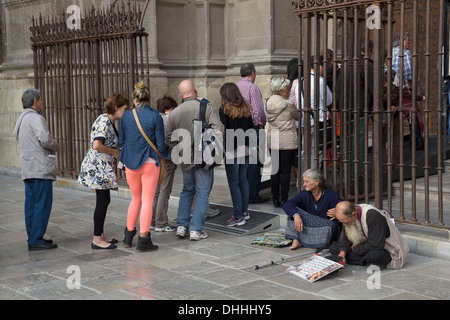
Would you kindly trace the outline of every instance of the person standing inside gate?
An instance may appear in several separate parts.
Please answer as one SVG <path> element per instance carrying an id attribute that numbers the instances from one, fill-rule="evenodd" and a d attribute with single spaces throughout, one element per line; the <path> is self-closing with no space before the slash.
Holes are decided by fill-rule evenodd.
<path id="1" fill-rule="evenodd" d="M 412 88 L 412 55 L 409 49 L 410 41 L 409 37 L 409 33 L 405 32 L 403 35 L 397 34 L 393 41 L 392 64 L 392 68 L 396 73 L 399 78 L 400 76 L 400 70 L 402 67 L 403 73 L 403 81 L 402 88 Z M 401 53 L 400 51 L 401 47 L 401 41 L 403 41 L 403 66 L 400 65 L 401 61 L 400 59 Z M 398 82 L 397 86 L 400 87 L 400 85 Z"/>
<path id="2" fill-rule="evenodd" d="M 410 40 L 409 33 L 405 32 L 403 35 L 397 34 L 393 41 L 392 68 L 396 73 L 396 77 L 394 84 L 405 91 L 411 92 L 413 76 L 412 61 L 412 55 L 409 49 L 410 45 Z M 420 107 L 417 103 L 416 105 L 416 124 L 414 125 L 415 129 L 415 138 L 416 150 L 422 150 L 424 149 L 422 133 L 424 125 Z M 403 103 L 403 107 L 406 109 L 411 109 L 414 107 L 411 100 L 404 98 Z M 401 41 L 403 41 L 403 66 L 401 66 Z M 410 115 L 409 111 L 403 111 L 403 117 L 407 119 Z M 403 83 L 400 85 L 400 70 L 403 70 Z M 412 133 L 412 127 L 411 119 L 409 119 L 410 126 L 410 130 Z"/>
<path id="3" fill-rule="evenodd" d="M 328 115 L 323 112 L 324 108 L 332 105 L 333 97 L 331 90 L 327 86 L 324 92 L 324 71 L 325 73 L 323 56 L 318 56 L 319 70 L 319 74 L 315 75 L 315 57 L 312 55 L 310 65 L 310 71 L 311 75 L 310 80 L 310 104 L 309 108 L 313 110 L 313 114 L 311 116 L 311 151 L 310 160 L 311 168 L 314 167 L 315 149 L 315 130 L 319 130 L 322 126 L 326 131 L 327 125 Z M 297 105 L 304 109 L 308 109 L 308 106 L 304 106 L 304 82 L 302 77 L 300 92 L 296 92 Z M 315 106 L 315 94 L 316 90 L 319 94 L 319 119 L 314 119 L 314 111 L 317 106 Z M 323 147 L 319 146 L 318 154 L 319 160 L 319 167 L 322 160 L 322 151 Z M 304 150 L 302 155 L 303 159 L 302 170 L 305 171 L 310 168 L 306 168 L 304 164 L 306 150 Z M 319 76 L 319 88 L 315 90 L 315 77 Z M 302 127 L 304 126 L 305 112 L 302 118 Z M 319 133 L 319 140 L 323 134 L 324 133 Z M 304 135 L 309 134 L 305 131 Z M 326 99 L 326 107 L 325 104 L 325 97 Z"/>
<path id="4" fill-rule="evenodd" d="M 244 98 L 245 102 L 251 106 L 251 113 L 257 137 L 257 144 L 260 145 L 259 136 L 259 130 L 264 130 L 266 122 L 266 119 L 264 111 L 264 105 L 261 92 L 255 83 L 256 77 L 256 70 L 254 65 L 250 63 L 245 63 L 240 70 L 241 79 L 237 84 L 238 87 L 241 94 Z M 250 163 L 248 172 L 249 188 L 249 203 L 264 203 L 270 199 L 259 195 L 262 175 L 261 174 L 261 170 L 263 166 L 258 157 L 257 163 Z"/>
<path id="5" fill-rule="evenodd" d="M 151 239 L 150 230 L 153 212 L 153 201 L 159 177 L 161 162 L 160 156 L 164 158 L 169 158 L 168 148 L 165 141 L 164 123 L 158 111 L 150 106 L 150 92 L 148 88 L 142 81 L 134 85 L 136 86 L 132 96 L 135 109 L 126 111 L 121 120 L 120 127 L 119 144 L 122 150 L 119 158 L 126 168 L 126 176 L 132 197 L 127 214 L 127 225 L 124 230 L 124 238 L 123 243 L 126 248 L 131 247 L 133 238 L 137 232 L 136 227 L 138 217 L 140 222 L 140 232 L 136 249 L 139 252 L 153 251 L 158 249 L 158 246 L 153 244 Z M 144 134 L 150 139 L 156 150 L 147 141 Z"/>
<path id="6" fill-rule="evenodd" d="M 206 170 L 202 168 L 197 168 L 194 162 L 194 120 L 199 119 L 200 106 L 201 104 L 198 98 L 197 90 L 191 80 L 183 80 L 179 86 L 179 93 L 183 103 L 171 112 L 167 129 L 166 138 L 169 147 L 178 147 L 183 153 L 179 159 L 176 159 L 172 156 L 172 161 L 180 165 L 182 171 L 183 181 L 183 188 L 180 196 L 177 217 L 177 226 L 176 237 L 184 238 L 187 234 L 188 228 L 190 228 L 189 236 L 191 240 L 195 241 L 207 238 L 208 234 L 203 229 L 204 223 L 209 206 L 209 196 L 212 188 L 214 175 L 214 168 L 210 168 Z M 205 120 L 214 131 L 219 139 L 223 141 L 223 136 L 224 130 L 218 114 L 211 104 L 207 104 L 205 115 Z M 191 208 L 195 197 L 195 202 L 191 219 Z M 172 155 L 176 153 L 172 150 Z M 190 140 L 186 138 L 190 136 Z"/>
<path id="7" fill-rule="evenodd" d="M 28 249 L 31 251 L 57 248 L 57 246 L 52 240 L 44 239 L 52 207 L 53 199 L 53 187 L 52 183 L 56 180 L 56 159 L 55 152 L 59 151 L 59 145 L 55 139 L 51 136 L 46 122 L 42 114 L 44 103 L 39 90 L 35 89 L 26 89 L 22 96 L 22 102 L 24 111 L 19 118 L 15 126 L 14 133 L 19 146 L 20 156 L 22 164 L 22 179 L 25 185 L 25 222 L 28 238 Z"/>
<path id="8" fill-rule="evenodd" d="M 90 147 L 85 156 L 81 165 L 80 173 L 78 178 L 78 182 L 87 187 L 94 189 L 96 193 L 96 204 L 94 212 L 94 233 L 93 240 L 91 244 L 91 249 L 115 249 L 117 240 L 105 237 L 104 232 L 104 224 L 108 207 L 111 199 L 110 194 L 110 190 L 118 190 L 118 182 L 116 172 L 118 159 L 120 154 L 118 133 L 114 123 L 120 120 L 125 112 L 128 108 L 129 102 L 125 96 L 116 92 L 107 101 L 105 107 L 105 113 L 101 114 L 94 122 L 91 129 L 90 140 Z"/>
<path id="9" fill-rule="evenodd" d="M 249 195 L 248 172 L 251 135 L 253 130 L 253 122 L 251 117 L 250 106 L 245 101 L 235 83 L 226 83 L 221 87 L 220 92 L 222 99 L 219 111 L 219 115 L 225 129 L 234 132 L 234 135 L 230 135 L 233 141 L 229 141 L 225 138 L 226 152 L 226 156 L 225 167 L 228 183 L 233 204 L 233 214 L 226 223 L 227 226 L 243 226 L 250 217 L 248 211 Z M 245 139 L 239 139 L 238 135 L 244 135 Z M 247 135 L 249 129 L 251 129 L 249 138 Z M 256 142 L 256 135 L 252 141 Z"/>

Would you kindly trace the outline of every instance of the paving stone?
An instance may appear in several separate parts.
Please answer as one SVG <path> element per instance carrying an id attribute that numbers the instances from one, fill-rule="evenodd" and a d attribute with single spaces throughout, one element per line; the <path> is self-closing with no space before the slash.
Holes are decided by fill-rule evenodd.
<path id="1" fill-rule="evenodd" d="M 54 186 L 54 204 L 46 237 L 52 238 L 59 247 L 53 250 L 28 252 L 23 213 L 24 186 L 20 178 L 0 175 L 0 300 L 173 300 L 214 300 L 220 301 L 246 300 L 333 300 L 356 299 L 395 300 L 450 299 L 450 261 L 437 258 L 432 258 L 411 253 L 403 270 L 383 270 L 380 274 L 380 289 L 369 289 L 367 281 L 371 275 L 367 271 L 367 267 L 349 266 L 333 275 L 312 283 L 285 272 L 288 267 L 299 263 L 302 259 L 293 259 L 257 270 L 252 269 L 254 265 L 291 257 L 311 250 L 303 248 L 295 251 L 284 248 L 274 248 L 254 246 L 249 243 L 259 235 L 232 236 L 216 232 L 209 232 L 209 238 L 196 242 L 177 238 L 173 232 L 152 232 L 152 239 L 159 247 L 159 251 L 143 253 L 136 252 L 137 237 L 132 248 L 126 248 L 119 242 L 116 250 L 92 250 L 90 246 L 93 229 L 92 214 L 95 203 L 95 194 L 89 190 L 75 190 Z M 108 236 L 122 241 L 129 199 L 119 197 L 113 192 L 104 230 Z M 69 289 L 66 283 L 73 273 L 67 271 L 72 265 L 80 268 L 80 289 Z M 213 192 L 218 193 L 212 198 L 229 204 L 229 195 L 216 196 L 228 185 L 219 181 L 227 177 L 218 176 Z M 177 190 L 170 201 L 168 214 L 171 221 L 176 217 L 177 199 Z M 271 212 L 277 211 L 269 204 L 252 205 L 252 209 L 265 209 Z M 274 232 L 285 232 L 281 229 Z"/>

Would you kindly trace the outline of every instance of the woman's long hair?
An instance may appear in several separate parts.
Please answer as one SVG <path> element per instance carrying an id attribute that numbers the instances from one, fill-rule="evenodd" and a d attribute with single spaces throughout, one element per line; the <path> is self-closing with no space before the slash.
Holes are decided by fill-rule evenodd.
<path id="1" fill-rule="evenodd" d="M 221 107 L 226 115 L 232 119 L 236 119 L 247 118 L 251 117 L 250 109 L 250 105 L 246 103 L 239 90 L 239 89 L 235 83 L 226 83 L 221 87 L 220 92 L 222 99 L 221 103 Z"/>

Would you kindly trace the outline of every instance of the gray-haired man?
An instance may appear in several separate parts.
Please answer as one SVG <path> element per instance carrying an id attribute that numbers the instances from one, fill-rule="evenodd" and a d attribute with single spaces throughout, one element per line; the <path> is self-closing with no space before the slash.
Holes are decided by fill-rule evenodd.
<path id="1" fill-rule="evenodd" d="M 25 220 L 28 237 L 28 246 L 29 250 L 35 250 L 52 249 L 58 247 L 49 240 L 45 240 L 43 237 L 46 231 L 52 206 L 53 198 L 52 182 L 56 179 L 56 156 L 53 154 L 59 150 L 59 145 L 55 139 L 50 135 L 48 127 L 44 118 L 41 114 L 44 107 L 42 98 L 38 89 L 27 89 L 22 96 L 22 102 L 24 111 L 17 121 L 14 132 L 17 141 L 19 145 L 20 154 L 22 165 L 22 179 L 25 184 Z"/>

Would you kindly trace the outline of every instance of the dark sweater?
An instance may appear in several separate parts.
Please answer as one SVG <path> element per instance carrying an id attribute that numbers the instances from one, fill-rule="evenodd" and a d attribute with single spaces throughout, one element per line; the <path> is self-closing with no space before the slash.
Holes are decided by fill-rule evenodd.
<path id="1" fill-rule="evenodd" d="M 235 131 L 238 129 L 242 129 L 245 133 L 248 129 L 252 129 L 254 128 L 253 121 L 251 117 L 245 118 L 241 118 L 233 119 L 226 115 L 224 112 L 223 108 L 219 108 L 219 113 L 220 119 L 223 125 L 225 130 L 230 129 L 231 129 Z M 234 139 L 234 143 L 233 145 L 235 150 L 238 146 L 238 141 L 239 141 L 235 135 Z M 245 145 L 249 147 L 249 139 L 247 136 L 245 139 Z M 224 145 L 226 148 L 227 144 L 226 139 L 227 134 L 225 134 L 224 141 Z"/>
<path id="2" fill-rule="evenodd" d="M 326 219 L 331 219 L 327 215 L 328 210 L 335 208 L 338 203 L 342 201 L 340 197 L 337 193 L 330 189 L 323 189 L 323 194 L 317 203 L 316 202 L 311 192 L 303 190 L 294 197 L 288 201 L 283 205 L 283 209 L 287 215 L 291 218 L 294 214 L 298 212 L 297 207 L 311 214 L 313 214 Z M 339 223 L 336 218 L 333 222 Z"/>
<path id="3" fill-rule="evenodd" d="M 356 254 L 362 256 L 371 250 L 382 250 L 385 246 L 386 240 L 390 235 L 389 228 L 385 218 L 376 210 L 369 210 L 366 214 L 366 219 L 368 230 L 368 236 L 367 241 L 354 246 L 352 251 Z M 339 246 L 339 251 L 343 251 L 347 253 L 351 251 L 352 244 L 344 232 L 344 236 Z M 360 214 L 358 218 L 360 221 Z"/>

